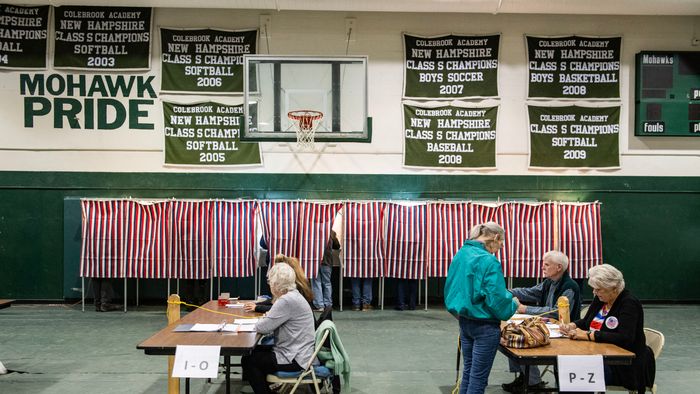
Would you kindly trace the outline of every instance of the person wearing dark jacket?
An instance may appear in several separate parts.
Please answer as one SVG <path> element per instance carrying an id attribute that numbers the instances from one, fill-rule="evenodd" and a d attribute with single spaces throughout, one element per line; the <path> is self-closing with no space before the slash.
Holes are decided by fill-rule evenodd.
<path id="1" fill-rule="evenodd" d="M 536 286 L 524 288 L 515 288 L 510 291 L 521 303 L 518 308 L 518 313 L 533 315 L 541 315 L 558 319 L 557 301 L 560 296 L 565 296 L 569 299 L 571 321 L 579 319 L 581 306 L 579 285 L 568 274 L 569 261 L 567 256 L 560 251 L 552 250 L 543 255 L 542 273 L 545 279 Z M 531 366 L 529 371 L 528 384 L 531 391 L 546 386 L 541 380 L 540 371 L 537 366 Z M 501 385 L 504 391 L 511 392 L 517 392 L 523 385 L 524 375 L 520 373 L 513 382 Z M 520 366 L 509 358 L 509 366 L 511 372 L 524 372 L 525 366 Z"/>
<path id="2" fill-rule="evenodd" d="M 635 353 L 635 357 L 631 365 L 605 365 L 605 385 L 620 385 L 643 394 L 647 388 L 653 385 L 655 374 L 655 361 L 651 349 L 647 346 L 644 331 L 644 314 L 641 302 L 626 289 L 622 272 L 607 263 L 590 268 L 588 283 L 593 288 L 594 299 L 585 317 L 568 324 L 560 324 L 560 331 L 571 339 L 578 340 L 610 343 Z"/>

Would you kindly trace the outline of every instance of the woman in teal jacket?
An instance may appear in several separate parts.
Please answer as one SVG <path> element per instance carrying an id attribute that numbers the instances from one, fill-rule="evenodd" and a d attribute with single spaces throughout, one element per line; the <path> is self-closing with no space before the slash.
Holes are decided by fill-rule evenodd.
<path id="1" fill-rule="evenodd" d="M 466 394 L 484 393 L 500 339 L 500 321 L 509 319 L 517 310 L 518 302 L 506 288 L 501 263 L 492 255 L 502 248 L 504 240 L 504 229 L 494 222 L 488 222 L 471 228 L 470 237 L 452 260 L 445 285 L 444 296 L 447 310 L 459 319 L 461 348 L 463 355 L 463 373 L 459 393 Z"/>

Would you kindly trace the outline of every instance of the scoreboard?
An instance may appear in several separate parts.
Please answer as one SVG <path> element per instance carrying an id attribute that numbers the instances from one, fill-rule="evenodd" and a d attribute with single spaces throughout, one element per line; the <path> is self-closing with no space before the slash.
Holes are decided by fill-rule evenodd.
<path id="1" fill-rule="evenodd" d="M 635 119 L 635 136 L 700 136 L 700 52 L 644 51 L 636 55 Z"/>

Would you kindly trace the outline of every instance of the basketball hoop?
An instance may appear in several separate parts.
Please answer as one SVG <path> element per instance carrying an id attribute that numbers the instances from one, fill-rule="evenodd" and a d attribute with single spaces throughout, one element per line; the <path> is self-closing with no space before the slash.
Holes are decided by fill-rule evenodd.
<path id="1" fill-rule="evenodd" d="M 297 142 L 297 148 L 301 150 L 309 150 L 313 151 L 315 147 L 314 139 L 315 133 L 320 121 L 324 115 L 322 112 L 313 110 L 296 110 L 288 112 L 288 118 L 294 122 L 297 126 L 296 130 Z"/>

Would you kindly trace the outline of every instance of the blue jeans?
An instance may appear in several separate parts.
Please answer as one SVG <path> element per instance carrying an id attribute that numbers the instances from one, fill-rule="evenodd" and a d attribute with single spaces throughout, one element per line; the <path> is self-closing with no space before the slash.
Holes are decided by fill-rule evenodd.
<path id="1" fill-rule="evenodd" d="M 358 306 L 366 304 L 371 304 L 372 300 L 372 278 L 351 278 L 352 296 L 352 303 L 354 306 Z"/>
<path id="2" fill-rule="evenodd" d="M 418 281 L 417 279 L 397 279 L 397 309 L 405 310 L 403 309 L 415 310 L 416 306 L 417 297 Z"/>
<path id="3" fill-rule="evenodd" d="M 312 282 L 314 297 L 313 303 L 315 308 L 321 309 L 332 306 L 332 285 L 331 280 L 332 266 L 321 264 L 319 267 L 319 271 L 317 276 Z"/>
<path id="4" fill-rule="evenodd" d="M 483 394 L 488 383 L 488 379 L 499 343 L 500 337 L 500 328 L 499 323 L 481 320 L 469 319 L 459 316 L 461 350 L 463 354 L 463 373 L 459 393 L 462 394 Z"/>

